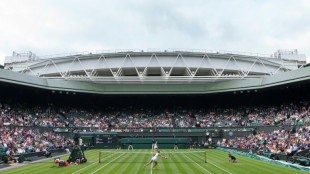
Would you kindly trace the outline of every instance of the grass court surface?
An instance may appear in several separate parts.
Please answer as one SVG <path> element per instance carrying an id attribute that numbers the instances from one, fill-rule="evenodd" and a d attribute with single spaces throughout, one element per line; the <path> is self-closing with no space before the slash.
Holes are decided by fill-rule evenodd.
<path id="1" fill-rule="evenodd" d="M 99 152 L 103 150 L 91 150 L 85 152 L 88 162 L 84 164 L 78 165 L 71 164 L 66 167 L 59 167 L 54 164 L 54 158 L 49 160 L 5 171 L 0 173 L 7 174 L 72 174 L 91 174 L 95 173 L 114 174 L 180 174 L 195 174 L 193 173 L 214 174 L 291 174 L 308 173 L 297 170 L 280 166 L 267 163 L 253 159 L 232 154 L 237 158 L 237 162 L 233 164 L 229 163 L 228 158 L 228 153 L 217 150 L 203 150 L 207 152 L 207 163 L 204 162 L 204 153 L 185 153 L 165 154 L 165 152 L 191 152 L 196 150 L 161 150 L 161 154 L 168 157 L 168 159 L 158 157 L 158 165 L 152 172 L 150 165 L 143 169 L 143 166 L 150 161 L 153 155 L 150 150 L 135 150 L 131 151 L 125 150 L 118 151 L 114 150 L 106 150 L 108 151 L 119 152 L 115 154 L 109 153 L 102 153 L 103 159 L 99 164 Z M 147 154 L 137 153 L 127 154 L 129 153 L 118 153 L 121 152 L 148 152 Z M 61 160 L 67 160 L 69 156 L 61 157 Z"/>

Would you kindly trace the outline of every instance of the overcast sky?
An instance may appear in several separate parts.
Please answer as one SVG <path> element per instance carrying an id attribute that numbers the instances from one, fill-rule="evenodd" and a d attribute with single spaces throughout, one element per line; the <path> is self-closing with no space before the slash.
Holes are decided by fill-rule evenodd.
<path id="1" fill-rule="evenodd" d="M 11 55 L 13 51 L 31 51 L 38 55 L 46 55 L 73 52 L 118 49 L 145 49 L 154 48 L 163 50 L 173 48 L 196 49 L 204 49 L 216 51 L 224 50 L 270 54 L 279 49 L 296 49 L 310 57 L 310 0 L 304 0 L 252 0 L 215 0 L 211 1 L 201 0 L 176 0 L 172 1 L 166 0 L 113 0 L 107 1 L 97 0 L 0 0 L 0 64 L 3 64 L 5 56 Z"/>

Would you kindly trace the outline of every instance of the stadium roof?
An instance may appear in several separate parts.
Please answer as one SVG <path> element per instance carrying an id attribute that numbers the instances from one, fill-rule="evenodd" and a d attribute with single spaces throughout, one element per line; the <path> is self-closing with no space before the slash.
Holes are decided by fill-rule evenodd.
<path id="1" fill-rule="evenodd" d="M 13 55 L 6 58 L 5 68 L 13 71 L 49 79 L 63 79 L 73 81 L 87 81 L 96 83 L 117 84 L 190 84 L 203 84 L 224 81 L 257 78 L 268 76 L 297 69 L 305 63 L 294 60 L 285 60 L 269 57 L 262 55 L 252 55 L 230 52 L 184 51 L 156 51 L 150 52 L 125 50 L 125 51 L 90 53 L 62 55 L 44 58 L 39 58 L 31 52 L 13 52 Z"/>
<path id="2" fill-rule="evenodd" d="M 103 84 L 87 82 L 71 81 L 60 79 L 47 79 L 25 74 L 23 74 L 7 70 L 0 69 L 0 82 L 4 82 L 14 84 L 28 86 L 50 90 L 54 92 L 64 91 L 63 92 L 75 93 L 79 92 L 83 93 L 106 94 L 202 94 L 226 92 L 253 90 L 261 89 L 280 85 L 284 85 L 297 82 L 304 82 L 310 80 L 310 66 L 296 70 L 287 72 L 281 74 L 268 76 L 254 79 L 249 79 L 225 81 L 203 84 Z"/>

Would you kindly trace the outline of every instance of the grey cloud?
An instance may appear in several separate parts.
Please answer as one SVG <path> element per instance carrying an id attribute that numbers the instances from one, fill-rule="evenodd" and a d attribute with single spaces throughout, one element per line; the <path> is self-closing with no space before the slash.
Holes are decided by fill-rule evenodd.
<path id="1" fill-rule="evenodd" d="M 213 1 L 196 0 L 192 1 L 180 0 L 152 0 L 148 1 L 136 0 L 128 0 L 104 1 L 94 0 L 90 2 L 85 0 L 63 1 L 59 0 L 49 1 L 24 1 L 12 0 L 4 6 L 0 6 L 0 17 L 3 28 L 0 28 L 0 64 L 5 55 L 10 55 L 13 50 L 30 50 L 40 55 L 53 54 L 74 51 L 91 51 L 100 49 L 139 48 L 143 49 L 152 48 L 166 49 L 171 48 L 185 48 L 219 50 L 229 50 L 258 52 L 270 54 L 278 49 L 296 48 L 310 56 L 310 44 L 305 44 L 310 38 L 310 21 L 309 1 L 298 0 L 294 1 L 247 1 L 243 0 L 229 1 L 225 0 Z M 10 7 L 18 5 L 21 10 L 15 14 L 10 14 Z"/>

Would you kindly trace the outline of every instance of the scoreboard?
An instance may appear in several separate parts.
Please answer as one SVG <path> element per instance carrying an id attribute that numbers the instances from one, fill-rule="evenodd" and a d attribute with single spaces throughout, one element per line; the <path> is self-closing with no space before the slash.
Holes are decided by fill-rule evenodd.
<path id="1" fill-rule="evenodd" d="M 95 148 L 116 148 L 117 142 L 118 142 L 118 138 L 117 133 L 96 133 L 94 134 L 95 138 Z"/>
<path id="2" fill-rule="evenodd" d="M 208 137 L 215 138 L 222 138 L 223 136 L 223 131 L 221 130 L 214 130 L 206 132 L 206 136 Z"/>
<path id="3" fill-rule="evenodd" d="M 83 139 L 83 143 L 91 143 L 96 148 L 116 148 L 116 147 L 118 140 L 118 134 L 113 132 L 114 133 L 108 132 L 81 132 L 81 139 Z"/>
<path id="4" fill-rule="evenodd" d="M 215 132 L 215 131 L 211 133 L 211 137 L 214 138 L 221 138 L 222 137 L 222 133 L 218 131 Z"/>
<path id="5" fill-rule="evenodd" d="M 115 135 L 107 134 L 103 134 L 99 135 L 96 135 L 96 144 L 116 144 L 117 142 L 117 137 Z"/>

